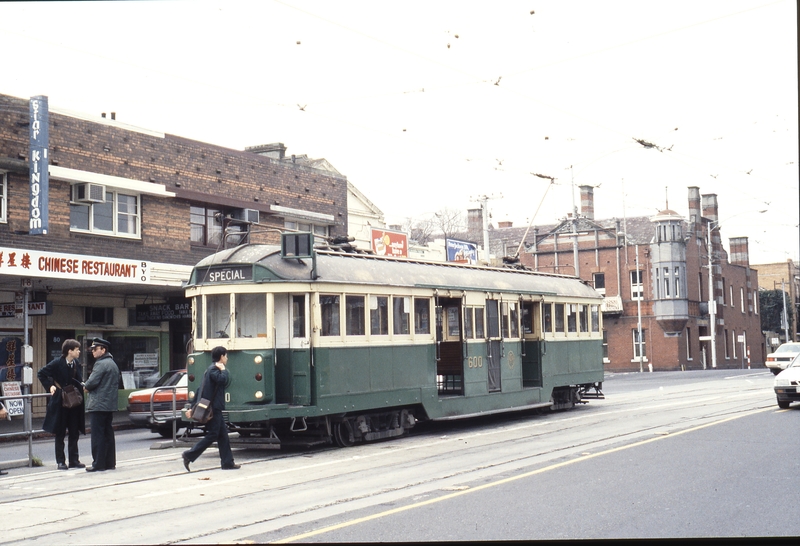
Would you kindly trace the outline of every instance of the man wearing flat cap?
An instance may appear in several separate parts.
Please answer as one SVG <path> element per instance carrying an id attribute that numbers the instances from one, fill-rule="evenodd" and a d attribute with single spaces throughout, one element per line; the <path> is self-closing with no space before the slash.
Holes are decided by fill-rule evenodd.
<path id="1" fill-rule="evenodd" d="M 91 416 L 91 448 L 93 459 L 93 466 L 85 468 L 87 472 L 111 470 L 115 469 L 116 460 L 114 430 L 112 425 L 114 413 L 117 409 L 120 374 L 118 367 L 109 351 L 111 346 L 107 340 L 97 337 L 92 339 L 92 343 L 89 350 L 95 360 L 94 367 L 84 386 L 88 394 L 88 401 L 86 407 Z"/>

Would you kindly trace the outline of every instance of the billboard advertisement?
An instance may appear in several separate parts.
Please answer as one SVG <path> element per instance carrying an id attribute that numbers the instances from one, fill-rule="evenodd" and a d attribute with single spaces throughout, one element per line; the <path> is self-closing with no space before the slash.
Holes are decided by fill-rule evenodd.
<path id="1" fill-rule="evenodd" d="M 452 262 L 476 265 L 478 261 L 477 245 L 474 243 L 456 240 L 454 239 L 446 239 L 447 261 Z"/>
<path id="2" fill-rule="evenodd" d="M 379 256 L 400 257 L 408 257 L 408 242 L 406 233 L 381 229 L 371 228 L 371 244 L 373 252 Z"/>

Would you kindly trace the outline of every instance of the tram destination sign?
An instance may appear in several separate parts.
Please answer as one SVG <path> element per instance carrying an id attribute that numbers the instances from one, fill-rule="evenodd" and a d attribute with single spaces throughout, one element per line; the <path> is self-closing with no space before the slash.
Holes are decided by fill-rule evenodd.
<path id="1" fill-rule="evenodd" d="M 146 304 L 136 305 L 136 318 L 137 322 L 158 322 L 165 321 L 190 320 L 192 317 L 191 303 L 187 302 L 156 304 Z"/>
<path id="2" fill-rule="evenodd" d="M 252 281 L 253 277 L 252 266 L 244 266 L 226 266 L 222 267 L 218 266 L 200 269 L 196 270 L 196 279 L 199 284 L 207 284 L 228 283 L 242 281 Z"/>

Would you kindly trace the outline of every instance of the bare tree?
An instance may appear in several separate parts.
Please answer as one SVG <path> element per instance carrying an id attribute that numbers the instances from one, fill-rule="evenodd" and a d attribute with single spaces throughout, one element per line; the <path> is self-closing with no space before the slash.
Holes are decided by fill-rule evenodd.
<path id="1" fill-rule="evenodd" d="M 466 223 L 462 211 L 456 209 L 444 208 L 435 213 L 435 218 L 436 224 L 442 234 L 447 238 L 465 231 L 466 229 Z"/>
<path id="2" fill-rule="evenodd" d="M 403 230 L 409 233 L 409 239 L 414 242 L 420 245 L 426 245 L 433 239 L 433 235 L 437 228 L 437 225 L 433 218 L 429 217 L 425 218 L 416 218 L 408 217 L 403 225 Z"/>

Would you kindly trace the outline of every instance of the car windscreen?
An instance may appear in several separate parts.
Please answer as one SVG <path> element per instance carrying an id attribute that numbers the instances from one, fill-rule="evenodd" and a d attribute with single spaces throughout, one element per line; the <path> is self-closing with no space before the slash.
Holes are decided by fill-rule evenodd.
<path id="1" fill-rule="evenodd" d="M 800 352 L 800 344 L 783 344 L 775 351 L 776 353 L 793 352 Z"/>
<path id="2" fill-rule="evenodd" d="M 182 372 L 173 371 L 165 374 L 156 382 L 155 387 L 168 386 L 173 386 L 177 384 L 180 380 L 183 374 Z"/>

